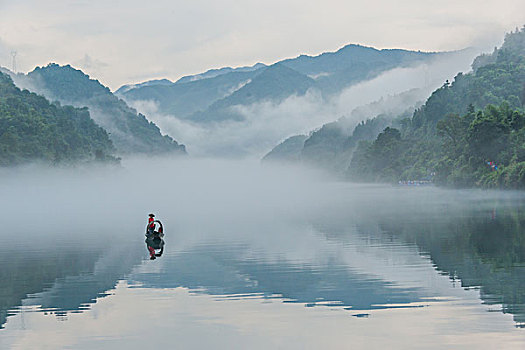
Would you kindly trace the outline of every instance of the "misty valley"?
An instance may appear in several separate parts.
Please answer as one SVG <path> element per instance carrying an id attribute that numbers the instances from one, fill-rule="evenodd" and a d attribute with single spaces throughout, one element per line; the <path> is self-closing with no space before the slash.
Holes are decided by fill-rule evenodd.
<path id="1" fill-rule="evenodd" d="M 474 47 L 448 51 L 382 49 L 351 43 L 337 50 L 251 65 L 217 68 L 171 80 L 164 77 L 110 88 L 74 63 L 48 63 L 25 73 L 17 71 L 14 50 L 11 67 L 0 67 L 0 217 L 4 223 L 0 236 L 0 349 L 100 349 L 161 347 L 183 349 L 353 349 L 525 349 L 525 58 L 525 26 L 502 34 L 502 43 L 488 53 Z"/>

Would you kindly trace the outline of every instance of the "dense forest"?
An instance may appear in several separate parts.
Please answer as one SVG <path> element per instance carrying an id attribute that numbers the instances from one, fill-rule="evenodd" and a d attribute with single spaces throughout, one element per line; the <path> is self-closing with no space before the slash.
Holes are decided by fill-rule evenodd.
<path id="1" fill-rule="evenodd" d="M 71 106 L 62 106 L 58 103 L 52 104 L 45 98 L 25 90 L 18 89 L 9 76 L 0 72 L 0 166 L 7 166 L 20 164 L 32 161 L 40 161 L 50 164 L 66 164 L 90 161 L 100 161 L 117 163 L 119 159 L 112 156 L 115 149 L 106 131 L 95 123 L 91 118 L 87 108 L 75 108 Z"/>
<path id="2" fill-rule="evenodd" d="M 262 162 L 298 163 L 322 169 L 340 176 L 346 173 L 351 161 L 353 153 L 360 141 L 372 141 L 388 126 L 399 127 L 407 118 L 411 117 L 414 110 L 423 104 L 425 98 L 430 92 L 425 93 L 425 89 L 413 89 L 393 95 L 353 109 L 351 113 L 312 131 L 307 135 L 298 135 L 287 138 L 262 158 Z M 357 126 L 355 120 L 363 120 Z M 376 115 L 371 119 L 369 115 Z"/>
<path id="3" fill-rule="evenodd" d="M 16 84 L 44 96 L 53 101 L 57 99 L 60 103 L 80 107 L 88 107 L 91 117 L 108 132 L 118 154 L 143 153 L 163 153 L 186 154 L 185 146 L 180 144 L 167 135 L 162 135 L 157 125 L 146 119 L 146 117 L 127 105 L 124 101 L 118 98 L 106 87 L 101 84 L 98 80 L 92 79 L 81 71 L 68 65 L 62 66 L 55 64 L 50 64 L 44 67 L 38 67 L 26 75 L 18 74 L 14 77 Z"/>
<path id="4" fill-rule="evenodd" d="M 525 188 L 525 27 L 506 35 L 503 45 L 491 54 L 478 56 L 473 63 L 473 71 L 467 74 L 458 73 L 453 82 L 447 82 L 430 96 L 424 105 L 416 110 L 411 118 L 403 119 L 398 128 L 388 127 L 373 140 L 359 142 L 346 175 L 352 180 L 392 182 L 418 180 L 427 180 L 442 185 L 460 187 L 515 188 Z"/>

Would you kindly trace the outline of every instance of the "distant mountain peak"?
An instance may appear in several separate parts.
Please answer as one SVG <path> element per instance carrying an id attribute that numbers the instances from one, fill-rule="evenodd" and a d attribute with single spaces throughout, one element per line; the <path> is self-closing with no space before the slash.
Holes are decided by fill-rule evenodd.
<path id="1" fill-rule="evenodd" d="M 249 82 L 231 94 L 214 102 L 207 110 L 195 113 L 190 117 L 193 121 L 202 122 L 232 120 L 243 120 L 236 112 L 231 111 L 231 106 L 248 105 L 254 103 L 266 101 L 272 101 L 276 102 L 281 101 L 290 96 L 295 95 L 304 95 L 308 89 L 316 85 L 314 80 L 278 62 L 265 68 Z"/>
<path id="2" fill-rule="evenodd" d="M 257 70 L 266 67 L 266 65 L 260 62 L 250 66 L 246 66 L 234 68 L 230 67 L 216 68 L 208 70 L 203 73 L 198 74 L 194 75 L 185 76 L 176 81 L 175 84 L 181 84 L 195 81 L 200 80 L 212 78 L 225 74 L 233 72 L 248 72 Z"/>
<path id="3" fill-rule="evenodd" d="M 120 154 L 128 153 L 175 152 L 181 154 L 186 153 L 184 145 L 180 145 L 169 136 L 161 134 L 160 129 L 153 123 L 147 120 L 145 116 L 131 108 L 97 80 L 92 79 L 80 70 L 74 68 L 69 65 L 61 66 L 55 63 L 51 63 L 44 67 L 38 67 L 26 76 L 22 75 L 17 79 L 21 85 L 26 85 L 28 89 L 45 96 L 52 100 L 57 100 L 62 104 L 72 105 L 78 107 L 88 107 L 91 118 L 110 133 L 110 137 Z"/>
<path id="4" fill-rule="evenodd" d="M 161 79 L 154 79 L 146 81 L 141 83 L 133 84 L 127 84 L 122 86 L 114 92 L 116 93 L 114 94 L 123 94 L 131 90 L 143 87 L 152 86 L 163 85 L 163 86 L 175 84 L 173 82 L 165 78 Z"/>
<path id="5" fill-rule="evenodd" d="M 111 94 L 111 91 L 97 80 L 93 79 L 82 71 L 73 67 L 69 64 L 65 65 L 61 65 L 54 63 L 50 63 L 46 66 L 42 67 L 37 66 L 33 71 L 26 74 L 30 78 L 36 78 L 33 83 L 45 85 L 44 81 L 54 80 L 55 76 L 60 76 L 59 80 L 53 83 L 53 94 L 52 98 L 55 99 L 69 102 L 73 102 L 100 94 Z M 73 85 L 77 88 L 72 89 Z M 37 91 L 40 88 L 36 86 Z M 80 85 L 83 88 L 79 89 Z M 39 86 L 42 88 L 46 86 Z"/>
<path id="6" fill-rule="evenodd" d="M 279 103 L 290 97 L 303 95 L 310 91 L 314 91 L 322 98 L 327 100 L 338 94 L 351 85 L 374 78 L 380 74 L 392 69 L 421 63 L 432 58 L 435 54 L 403 50 L 378 49 L 357 44 L 348 44 L 332 52 L 326 52 L 315 56 L 301 55 L 295 58 L 286 59 L 267 66 L 259 64 L 249 67 L 212 69 L 200 74 L 184 77 L 169 86 L 147 86 L 134 89 L 121 95 L 128 101 L 153 101 L 161 113 L 180 119 L 201 123 L 232 121 L 244 122 L 249 112 L 244 106 L 269 102 L 275 104 Z"/>
<path id="7" fill-rule="evenodd" d="M 266 68 L 263 72 L 263 74 L 272 74 L 277 73 L 281 74 L 283 73 L 287 74 L 302 75 L 302 74 L 291 68 L 285 65 L 280 62 L 278 62 L 271 65 L 266 67 Z"/>

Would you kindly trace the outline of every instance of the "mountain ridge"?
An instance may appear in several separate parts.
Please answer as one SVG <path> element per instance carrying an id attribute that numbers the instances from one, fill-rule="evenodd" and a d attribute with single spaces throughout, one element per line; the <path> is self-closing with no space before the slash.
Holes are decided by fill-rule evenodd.
<path id="1" fill-rule="evenodd" d="M 115 148 L 106 131 L 94 122 L 86 108 L 78 108 L 52 103 L 42 96 L 17 87 L 10 76 L 0 71 L 0 166 L 9 166 L 23 164 L 31 162 L 41 162 L 54 165 L 72 164 L 95 161 L 117 164 L 120 160 L 113 156 Z"/>
<path id="2" fill-rule="evenodd" d="M 230 110 L 236 106 L 244 105 L 271 100 L 275 102 L 280 102 L 285 98 L 295 94 L 299 96 L 304 95 L 308 89 L 315 84 L 313 80 L 279 63 L 266 67 L 263 71 L 246 84 L 228 96 L 215 102 L 202 112 L 196 113 L 190 117 L 190 120 L 204 122 L 209 121 L 209 115 L 214 116 L 212 121 L 216 122 L 230 119 L 235 120 L 242 120 L 243 117 Z"/>
<path id="3" fill-rule="evenodd" d="M 180 154 L 186 154 L 185 145 L 180 145 L 168 135 L 162 135 L 159 128 L 153 123 L 147 120 L 145 116 L 132 109 L 122 100 L 118 98 L 106 87 L 97 80 L 91 78 L 80 70 L 76 69 L 69 65 L 62 66 L 52 63 L 44 67 L 37 67 L 26 75 L 17 74 L 13 76 L 16 84 L 47 97 L 51 100 L 56 100 L 63 104 L 72 105 L 78 107 L 88 107 L 92 118 L 101 126 L 108 131 L 113 142 L 119 154 L 159 152 L 158 153 L 172 152 Z"/>
<path id="4" fill-rule="evenodd" d="M 380 49 L 354 44 L 349 44 L 333 52 L 327 52 L 314 56 L 301 55 L 279 61 L 269 67 L 279 64 L 288 68 L 312 80 L 312 87 L 320 91 L 323 96 L 328 97 L 355 83 L 375 77 L 379 74 L 393 68 L 426 62 L 433 57 L 439 57 L 452 54 L 448 52 L 443 53 L 412 51 L 400 49 Z M 242 72 L 246 80 L 242 81 L 234 74 L 241 74 L 239 71 L 229 72 L 225 71 L 221 74 L 194 81 L 181 84 L 174 83 L 166 86 L 151 86 L 139 87 L 118 95 L 131 102 L 136 101 L 153 101 L 158 107 L 158 111 L 165 115 L 194 121 L 198 123 L 206 123 L 218 118 L 214 121 L 241 120 L 236 113 L 214 113 L 217 109 L 212 106 L 216 103 L 224 106 L 227 101 L 236 102 L 228 107 L 238 104 L 236 98 L 231 98 L 226 94 L 220 95 L 217 91 L 231 91 L 231 95 L 239 95 L 242 89 L 246 90 L 250 88 L 248 83 L 238 89 L 234 89 L 250 79 L 254 79 L 268 67 L 259 68 L 255 65 L 250 67 L 250 71 Z M 262 89 L 259 91 L 252 91 L 253 100 L 258 102 L 272 96 Z M 203 94 L 199 89 L 210 90 L 212 85 L 214 93 Z M 286 91 L 280 94 L 276 93 L 277 100 L 281 100 Z M 288 97 L 294 93 L 293 89 L 288 89 Z M 201 88 L 195 89 L 197 82 Z"/>

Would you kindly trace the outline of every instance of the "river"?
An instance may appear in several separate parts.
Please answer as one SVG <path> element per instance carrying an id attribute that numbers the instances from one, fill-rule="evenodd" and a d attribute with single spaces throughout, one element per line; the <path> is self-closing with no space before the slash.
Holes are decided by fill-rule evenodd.
<path id="1" fill-rule="evenodd" d="M 306 169 L 262 166 L 250 161 L 180 161 L 160 159 L 131 161 L 116 169 L 44 169 L 32 167 L 1 172 L 1 219 L 4 224 L 0 234 L 0 349 L 99 349 L 165 347 L 171 349 L 377 349 L 465 348 L 488 349 L 524 349 L 525 341 L 525 193 L 355 184 L 338 181 Z M 165 228 L 165 248 L 162 255 L 151 261 L 144 238 L 147 215 L 153 211 Z"/>

